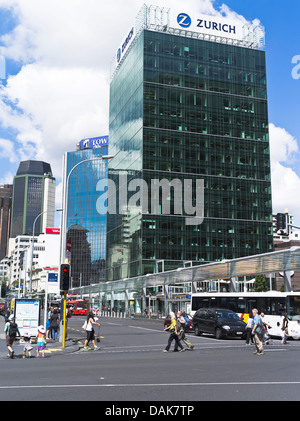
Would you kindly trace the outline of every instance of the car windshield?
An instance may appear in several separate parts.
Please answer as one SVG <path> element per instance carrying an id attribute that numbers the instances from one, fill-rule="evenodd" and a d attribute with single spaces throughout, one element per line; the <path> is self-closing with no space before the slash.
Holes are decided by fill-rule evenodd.
<path id="1" fill-rule="evenodd" d="M 217 310 L 219 311 L 216 311 L 216 317 L 221 319 L 225 319 L 240 320 L 239 316 L 235 313 L 230 311 L 223 310 L 225 311 L 220 310 L 222 311 Z"/>

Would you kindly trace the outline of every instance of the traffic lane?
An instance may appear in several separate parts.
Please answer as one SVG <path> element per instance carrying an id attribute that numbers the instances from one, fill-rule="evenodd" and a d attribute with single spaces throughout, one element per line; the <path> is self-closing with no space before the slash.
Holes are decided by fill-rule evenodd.
<path id="1" fill-rule="evenodd" d="M 203 349 L 184 353 L 141 352 L 105 353 L 98 352 L 78 353 L 67 356 L 58 356 L 54 359 L 47 358 L 43 360 L 9 360 L 0 362 L 0 400 L 65 400 L 134 401 L 196 401 L 281 400 L 300 400 L 299 349 L 294 347 L 273 351 L 267 350 L 263 357 L 253 356 L 251 347 L 224 348 Z"/>
<path id="2" fill-rule="evenodd" d="M 100 345 L 103 350 L 113 349 L 116 350 L 132 350 L 140 348 L 144 350 L 148 347 L 151 349 L 164 349 L 168 341 L 169 336 L 169 332 L 164 332 L 163 320 L 135 319 L 130 319 L 98 318 L 101 324 L 100 333 L 101 341 Z M 228 347 L 245 346 L 245 340 L 238 338 L 227 338 L 220 340 L 215 339 L 213 335 L 208 335 L 204 334 L 200 336 L 196 336 L 190 332 L 187 336 L 196 349 L 202 347 L 220 347 L 224 346 Z M 86 333 L 81 327 L 86 318 L 71 318 L 73 331 L 68 330 L 70 338 L 73 334 L 83 342 L 86 337 Z M 274 345 L 280 345 L 280 340 L 274 340 Z M 96 327 L 94 332 L 98 333 L 98 328 Z M 174 345 L 174 341 L 171 348 L 172 351 Z M 186 348 L 185 344 L 182 345 Z"/>

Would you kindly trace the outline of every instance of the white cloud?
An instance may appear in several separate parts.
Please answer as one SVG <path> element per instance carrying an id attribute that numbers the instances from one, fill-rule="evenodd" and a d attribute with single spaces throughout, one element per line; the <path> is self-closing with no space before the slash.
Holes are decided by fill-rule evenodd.
<path id="1" fill-rule="evenodd" d="M 7 139 L 0 138 L 0 157 L 3 158 L 8 158 L 11 163 L 17 162 L 17 158 L 14 151 L 14 143 L 11 141 Z"/>
<path id="2" fill-rule="evenodd" d="M 13 184 L 13 180 L 14 176 L 11 172 L 7 172 L 4 176 L 5 177 L 0 178 L 0 186 L 2 185 L 9 184 Z"/>
<path id="3" fill-rule="evenodd" d="M 297 140 L 289 133 L 285 129 L 278 127 L 271 123 L 270 126 L 270 141 L 271 163 L 272 196 L 273 206 L 273 213 L 283 212 L 287 208 L 290 213 L 294 215 L 294 222 L 299 225 L 300 222 L 300 203 L 299 199 L 300 185 L 300 178 L 296 172 L 291 167 L 295 161 L 299 150 Z"/>
<path id="4" fill-rule="evenodd" d="M 58 179 L 61 175 L 62 156 L 65 151 L 72 151 L 79 140 L 86 137 L 108 134 L 108 122 L 110 66 L 115 53 L 144 2 L 140 0 L 116 0 L 104 3 L 98 0 L 10 0 L 0 0 L 0 7 L 10 8 L 18 23 L 13 30 L 1 38 L 0 52 L 5 56 L 23 64 L 19 74 L 9 77 L 7 85 L 0 90 L 0 120 L 2 127 L 17 131 L 18 153 L 19 159 L 40 159 L 51 163 L 53 172 Z M 183 7 L 190 12 L 201 12 L 206 14 L 219 15 L 228 14 L 233 20 L 245 20 L 225 6 L 220 11 L 213 9 L 214 0 L 188 0 Z M 182 0 L 155 0 L 161 6 L 177 10 L 182 8 Z"/>

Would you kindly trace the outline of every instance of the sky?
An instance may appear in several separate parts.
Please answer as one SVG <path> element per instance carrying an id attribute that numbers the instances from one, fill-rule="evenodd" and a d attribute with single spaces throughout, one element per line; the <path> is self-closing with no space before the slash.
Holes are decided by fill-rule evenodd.
<path id="1" fill-rule="evenodd" d="M 62 157 L 65 152 L 76 150 L 76 143 L 85 138 L 108 134 L 109 90 L 111 64 L 117 50 L 135 21 L 136 16 L 144 0 L 115 0 L 108 2 L 101 0 L 0 0 L 0 185 L 12 182 L 20 161 L 30 159 L 42 160 L 50 163 L 57 183 L 56 206 L 61 207 L 61 191 Z M 282 212 L 286 209 L 294 216 L 294 223 L 300 226 L 300 73 L 299 0 L 204 0 L 154 0 L 145 3 L 190 13 L 201 13 L 216 16 L 226 16 L 233 21 L 261 23 L 265 28 L 270 139 L 271 157 L 273 213 Z M 4 75 L 3 62 L 6 66 Z"/>

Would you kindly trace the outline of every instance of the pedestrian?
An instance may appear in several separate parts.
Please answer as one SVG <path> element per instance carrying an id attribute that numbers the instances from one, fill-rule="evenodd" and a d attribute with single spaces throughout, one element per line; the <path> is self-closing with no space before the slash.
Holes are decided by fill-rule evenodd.
<path id="1" fill-rule="evenodd" d="M 249 317 L 247 321 L 246 328 L 246 345 L 250 345 L 250 340 L 252 344 L 254 343 L 253 339 L 252 330 L 252 324 L 253 320 L 252 315 L 249 315 Z"/>
<path id="2" fill-rule="evenodd" d="M 253 318 L 252 325 L 252 335 L 254 335 L 254 340 L 256 348 L 256 350 L 253 354 L 260 355 L 264 355 L 264 352 L 262 338 L 262 324 L 263 326 L 262 320 L 256 308 L 252 309 Z"/>
<path id="3" fill-rule="evenodd" d="M 11 314 L 8 319 L 8 320 L 5 325 L 4 331 L 6 335 L 6 345 L 8 349 L 8 354 L 7 356 L 12 359 L 14 358 L 14 352 L 12 347 L 16 339 L 17 334 L 20 338 L 20 333 L 18 327 L 19 326 L 15 323 L 13 314 Z"/>
<path id="4" fill-rule="evenodd" d="M 87 338 L 84 345 L 84 351 L 88 351 L 88 345 L 90 341 L 92 341 L 94 348 L 94 350 L 97 350 L 99 348 L 96 346 L 95 339 L 95 333 L 93 327 L 94 325 L 98 325 L 100 328 L 100 323 L 97 323 L 95 320 L 93 312 L 90 312 L 87 317 L 86 326 L 85 331 L 86 329 L 87 337 Z"/>
<path id="5" fill-rule="evenodd" d="M 285 344 L 288 342 L 286 342 L 289 335 L 288 330 L 288 321 L 289 323 L 288 317 L 288 313 L 284 313 L 284 317 L 281 328 L 282 332 L 282 339 L 281 344 Z"/>
<path id="6" fill-rule="evenodd" d="M 170 314 L 171 322 L 169 326 L 164 329 L 164 331 L 169 330 L 170 334 L 167 345 L 164 351 L 162 352 L 169 352 L 170 347 L 173 340 L 175 340 L 175 344 L 174 349 L 175 352 L 178 351 L 178 347 L 182 348 L 181 349 L 179 352 L 185 351 L 182 345 L 180 343 L 178 339 L 177 332 L 177 328 L 176 317 L 173 311 Z"/>
<path id="7" fill-rule="evenodd" d="M 178 311 L 177 314 L 177 324 L 178 340 L 184 342 L 190 350 L 194 350 L 194 346 L 185 335 L 186 321 L 181 311 Z M 179 331 L 178 329 L 179 326 Z"/>
<path id="8" fill-rule="evenodd" d="M 27 331 L 26 330 L 23 334 L 22 339 L 24 343 L 23 354 L 23 359 L 27 358 L 26 357 L 26 352 L 28 352 L 28 358 L 31 358 L 31 350 L 34 348 L 31 345 L 31 336 L 29 332 Z"/>
<path id="9" fill-rule="evenodd" d="M 50 326 L 52 339 L 55 340 L 57 339 L 59 322 L 59 316 L 56 308 L 55 307 L 50 317 Z"/>
<path id="10" fill-rule="evenodd" d="M 38 332 L 36 336 L 37 344 L 37 353 L 36 358 L 39 358 L 40 354 L 41 351 L 42 355 L 42 358 L 44 358 L 44 354 L 46 346 L 45 331 L 46 333 L 45 327 L 41 325 L 41 326 L 38 327 Z"/>
<path id="11" fill-rule="evenodd" d="M 269 344 L 270 336 L 269 338 L 268 332 L 268 328 L 271 328 L 271 325 L 267 323 L 264 319 L 265 314 L 262 311 L 260 315 L 261 316 L 262 322 L 262 339 L 263 343 L 268 344 Z"/>
<path id="12" fill-rule="evenodd" d="M 53 307 L 50 307 L 47 315 L 46 330 L 46 339 L 50 339 L 51 333 L 50 320 L 53 309 Z"/>

